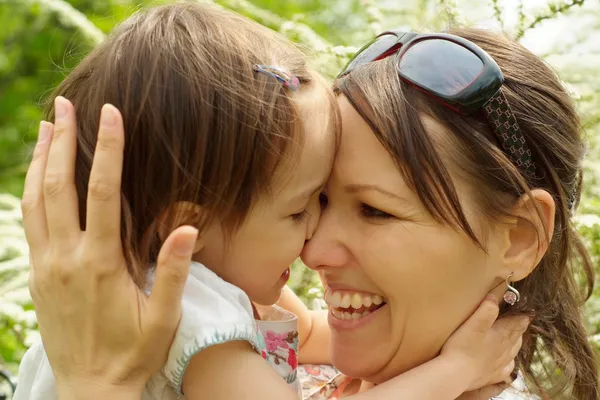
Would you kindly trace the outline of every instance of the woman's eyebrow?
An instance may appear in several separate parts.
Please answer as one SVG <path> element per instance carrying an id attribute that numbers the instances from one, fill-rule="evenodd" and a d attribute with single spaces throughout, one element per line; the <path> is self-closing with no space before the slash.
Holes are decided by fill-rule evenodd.
<path id="1" fill-rule="evenodd" d="M 368 184 L 348 184 L 350 185 L 345 185 L 345 189 L 346 193 L 350 193 L 351 194 L 363 191 L 375 191 L 380 193 L 388 197 L 392 197 L 393 198 L 407 203 L 408 201 L 407 199 L 399 195 L 386 190 L 376 185 Z"/>

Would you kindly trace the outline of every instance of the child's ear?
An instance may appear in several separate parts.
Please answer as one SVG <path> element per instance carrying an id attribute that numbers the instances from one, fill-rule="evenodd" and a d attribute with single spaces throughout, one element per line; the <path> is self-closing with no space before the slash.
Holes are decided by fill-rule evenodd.
<path id="1" fill-rule="evenodd" d="M 555 202 L 552 196 L 546 191 L 542 189 L 534 189 L 530 195 L 524 194 L 517 202 L 512 211 L 512 217 L 502 230 L 504 235 L 503 264 L 501 274 L 503 279 L 512 274 L 511 281 L 519 281 L 528 276 L 539 263 L 549 247 L 554 233 L 555 209 Z"/>
<path id="2" fill-rule="evenodd" d="M 171 232 L 180 226 L 187 225 L 199 228 L 199 223 L 204 220 L 204 211 L 201 206 L 194 204 L 194 203 L 182 201 L 173 205 L 163 212 L 157 222 L 157 232 L 161 241 L 164 242 Z M 200 232 L 197 238 L 194 250 L 194 254 L 200 251 L 204 247 L 203 234 Z"/>

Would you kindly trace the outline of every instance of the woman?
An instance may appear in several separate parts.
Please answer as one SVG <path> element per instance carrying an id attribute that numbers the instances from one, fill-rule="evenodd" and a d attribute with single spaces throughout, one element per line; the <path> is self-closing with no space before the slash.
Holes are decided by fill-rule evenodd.
<path id="1" fill-rule="evenodd" d="M 336 85 L 344 125 L 339 152 L 327 189 L 321 225 L 305 249 L 303 259 L 308 266 L 319 271 L 328 291 L 326 299 L 333 310 L 330 315 L 332 361 L 345 375 L 361 378 L 362 382 L 340 377 L 334 382 L 344 394 L 373 386 L 434 357 L 450 334 L 466 318 L 486 292 L 496 287 L 499 295 L 506 291 L 505 283 L 517 282 L 515 291 L 507 292 L 508 311 L 533 315 L 533 321 L 517 364 L 531 384 L 551 398 L 598 399 L 597 367 L 583 327 L 573 269 L 575 257 L 582 261 L 592 286 L 590 262 L 569 218 L 581 188 L 581 161 L 584 152 L 576 113 L 559 80 L 543 62 L 514 42 L 479 30 L 464 30 L 449 36 L 428 37 L 394 32 L 381 37 L 350 64 Z M 55 185 L 44 197 L 40 194 L 47 143 L 41 141 L 27 179 L 24 200 L 24 222 L 33 253 L 51 253 L 51 262 L 34 263 L 32 292 L 39 316 L 41 332 L 62 393 L 78 398 L 92 390 L 99 396 L 135 398 L 151 374 L 159 368 L 177 323 L 180 294 L 190 254 L 185 245 L 191 228 L 176 230 L 163 246 L 153 297 L 170 299 L 171 309 L 140 295 L 125 272 L 118 234 L 118 192 L 120 171 L 111 156 L 119 152 L 108 142 L 99 158 L 98 195 L 91 199 L 93 211 L 109 219 L 104 230 L 74 236 L 61 232 L 61 219 L 70 217 L 56 208 L 63 198 L 76 195 L 69 185 Z M 338 317 L 340 305 L 336 290 L 377 294 L 385 300 L 377 311 L 353 324 Z M 136 310 L 141 324 L 132 325 L 95 307 L 117 292 L 130 293 L 131 302 L 118 305 Z M 538 374 L 531 365 L 542 355 L 549 357 L 548 368 L 561 367 L 563 382 Z M 50 159 L 48 167 L 68 175 L 72 167 Z M 52 329 L 52 321 L 69 320 L 68 333 Z M 502 81 L 496 62 L 504 74 L 505 84 L 497 91 Z"/>

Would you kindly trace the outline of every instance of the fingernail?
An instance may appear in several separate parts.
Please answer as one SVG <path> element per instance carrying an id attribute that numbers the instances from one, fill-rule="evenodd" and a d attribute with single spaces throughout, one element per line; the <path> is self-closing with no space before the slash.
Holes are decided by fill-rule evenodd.
<path id="1" fill-rule="evenodd" d="M 68 111 L 68 101 L 63 97 L 59 96 L 55 98 L 55 118 L 58 119 L 63 118 L 67 115 Z"/>
<path id="2" fill-rule="evenodd" d="M 115 125 L 116 121 L 116 113 L 114 107 L 108 104 L 106 104 L 102 107 L 101 114 L 101 121 L 100 121 L 102 126 L 109 127 Z"/>
<path id="3" fill-rule="evenodd" d="M 186 230 L 185 235 L 181 234 L 177 239 L 174 244 L 174 248 L 173 249 L 176 254 L 180 256 L 189 256 L 192 254 L 195 247 L 198 230 L 192 227 L 186 227 L 185 230 Z"/>
<path id="4" fill-rule="evenodd" d="M 38 134 L 38 143 L 43 143 L 49 140 L 52 124 L 49 124 L 51 123 L 45 121 L 41 121 L 40 124 Z"/>
<path id="5" fill-rule="evenodd" d="M 498 300 L 495 295 L 490 293 L 491 294 L 486 295 L 485 299 L 483 300 L 488 300 L 492 301 L 497 304 L 498 304 Z"/>

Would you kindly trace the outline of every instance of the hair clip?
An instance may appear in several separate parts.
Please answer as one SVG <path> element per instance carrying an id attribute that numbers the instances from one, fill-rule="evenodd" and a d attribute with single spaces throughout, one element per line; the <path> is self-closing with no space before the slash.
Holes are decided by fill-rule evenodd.
<path id="1" fill-rule="evenodd" d="M 300 83 L 299 79 L 297 77 L 286 72 L 282 69 L 278 67 L 274 66 L 268 66 L 257 64 L 252 67 L 256 71 L 272 77 L 276 79 L 280 82 L 285 86 L 294 91 L 298 90 Z"/>

